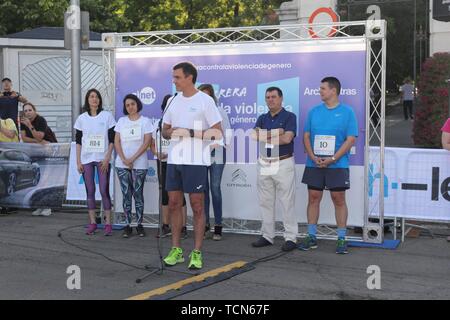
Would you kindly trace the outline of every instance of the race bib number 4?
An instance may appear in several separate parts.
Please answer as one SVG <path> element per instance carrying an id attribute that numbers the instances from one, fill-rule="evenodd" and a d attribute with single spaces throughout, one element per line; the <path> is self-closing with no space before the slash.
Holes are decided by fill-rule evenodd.
<path id="1" fill-rule="evenodd" d="M 105 150 L 105 146 L 104 135 L 89 135 L 86 142 L 85 149 L 86 147 L 86 152 L 97 153 L 103 153 Z"/>
<path id="2" fill-rule="evenodd" d="M 314 154 L 318 156 L 333 156 L 335 152 L 335 146 L 336 138 L 335 136 L 319 135 L 315 135 L 314 142 Z"/>
<path id="3" fill-rule="evenodd" d="M 121 139 L 126 142 L 131 141 L 141 140 L 141 126 L 139 125 L 135 125 L 137 126 L 132 126 L 124 128 L 125 129 L 121 131 Z"/>

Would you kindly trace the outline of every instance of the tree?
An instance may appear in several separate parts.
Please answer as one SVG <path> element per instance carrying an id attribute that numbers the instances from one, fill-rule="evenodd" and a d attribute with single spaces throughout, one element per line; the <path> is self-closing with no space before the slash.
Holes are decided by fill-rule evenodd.
<path id="1" fill-rule="evenodd" d="M 387 86 L 388 90 L 398 93 L 398 88 L 406 77 L 413 78 L 414 54 L 413 46 L 414 42 L 414 11 L 413 0 L 400 2 L 388 1 L 379 4 L 374 0 L 371 3 L 379 5 L 381 12 L 381 19 L 387 20 L 387 62 L 386 60 Z M 339 0 L 339 11 L 342 20 L 366 20 L 369 16 L 366 12 L 368 5 L 365 0 L 363 4 L 358 3 L 358 0 Z M 425 13 L 427 0 L 417 0 L 417 29 L 420 25 L 425 26 L 429 15 Z M 416 70 L 419 74 L 419 61 Z M 420 56 L 418 49 L 416 59 Z"/>
<path id="2" fill-rule="evenodd" d="M 63 26 L 64 14 L 68 6 L 67 1 L 63 0 L 7 0 L 0 2 L 0 35 L 8 34 L 22 31 L 28 29 L 41 26 Z"/>
<path id="3" fill-rule="evenodd" d="M 437 53 L 425 61 L 421 75 L 418 83 L 418 87 L 420 96 L 420 103 L 417 107 L 413 129 L 413 139 L 415 144 L 419 146 L 441 148 L 441 134 L 440 130 L 446 119 L 450 117 L 449 112 L 449 97 L 450 91 L 446 82 L 450 75 L 450 53 Z"/>
<path id="4" fill-rule="evenodd" d="M 166 1 L 146 0 L 80 0 L 81 9 L 90 13 L 90 30 L 98 32 L 126 32 L 212 28 L 259 25 L 264 17 L 266 10 L 270 8 L 278 8 L 283 1 L 279 0 L 181 0 Z M 70 2 L 69 0 L 4 0 L 0 5 L 0 35 L 10 34 L 28 29 L 44 26 L 62 27 L 64 14 Z"/>

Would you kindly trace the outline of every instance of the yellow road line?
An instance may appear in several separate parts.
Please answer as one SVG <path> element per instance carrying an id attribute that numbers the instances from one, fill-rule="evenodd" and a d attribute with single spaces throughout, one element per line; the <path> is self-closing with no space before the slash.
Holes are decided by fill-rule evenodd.
<path id="1" fill-rule="evenodd" d="M 188 278 L 172 284 L 156 289 L 134 296 L 125 300 L 145 300 L 149 299 L 154 296 L 161 295 L 171 290 L 179 290 L 184 286 L 195 282 L 199 282 L 203 281 L 207 278 L 217 276 L 218 274 L 230 271 L 233 269 L 242 267 L 247 263 L 244 261 L 238 261 L 233 263 L 207 272 L 193 277 Z"/>

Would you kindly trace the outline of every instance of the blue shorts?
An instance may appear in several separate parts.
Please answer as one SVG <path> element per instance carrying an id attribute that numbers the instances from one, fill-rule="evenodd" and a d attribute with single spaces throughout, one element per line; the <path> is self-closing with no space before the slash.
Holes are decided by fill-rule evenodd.
<path id="1" fill-rule="evenodd" d="M 332 191 L 344 191 L 350 188 L 350 177 L 348 168 L 324 168 L 306 167 L 302 179 L 302 183 L 307 184 L 309 189 L 316 190 L 322 190 L 326 189 Z"/>
<path id="2" fill-rule="evenodd" d="M 204 192 L 206 184 L 207 174 L 207 167 L 198 165 L 183 165 L 167 164 L 166 179 L 166 191 L 182 191 L 185 193 L 200 193 Z"/>

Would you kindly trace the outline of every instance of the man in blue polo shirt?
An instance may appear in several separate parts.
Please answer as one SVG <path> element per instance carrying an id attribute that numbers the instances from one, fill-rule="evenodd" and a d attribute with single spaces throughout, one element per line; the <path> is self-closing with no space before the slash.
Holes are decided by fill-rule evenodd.
<path id="1" fill-rule="evenodd" d="M 300 250 L 306 251 L 317 247 L 316 232 L 319 215 L 320 204 L 324 188 L 330 191 L 335 210 L 338 237 L 336 253 L 341 254 L 348 253 L 345 239 L 348 211 L 345 198 L 345 191 L 350 188 L 349 163 L 349 152 L 355 142 L 358 135 L 358 127 L 355 113 L 351 107 L 339 102 L 339 94 L 341 90 L 341 85 L 338 79 L 334 77 L 328 77 L 321 80 L 320 93 L 323 103 L 310 110 L 304 128 L 304 144 L 308 157 L 302 181 L 308 186 L 308 204 L 307 208 L 308 228 L 308 235 L 299 246 Z"/>
<path id="2" fill-rule="evenodd" d="M 297 131 L 297 122 L 295 114 L 285 110 L 282 106 L 283 94 L 280 88 L 271 87 L 266 90 L 265 97 L 269 112 L 258 117 L 252 136 L 252 138 L 259 141 L 258 176 L 258 195 L 262 219 L 262 235 L 257 241 L 252 243 L 252 247 L 261 247 L 272 245 L 275 237 L 275 207 L 276 199 L 280 200 L 283 223 L 285 231 L 284 235 L 285 241 L 282 247 L 282 251 L 290 251 L 296 248 L 296 238 L 298 231 L 298 226 L 294 211 L 295 201 L 295 164 L 293 156 L 294 150 L 294 145 L 293 141 Z"/>

